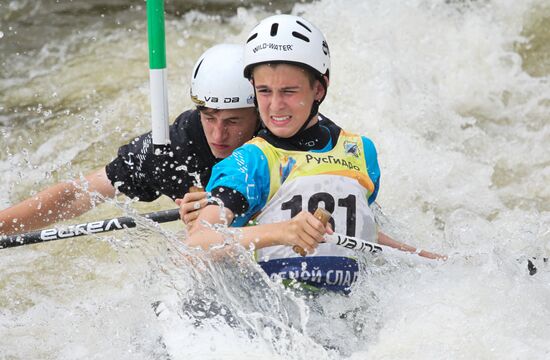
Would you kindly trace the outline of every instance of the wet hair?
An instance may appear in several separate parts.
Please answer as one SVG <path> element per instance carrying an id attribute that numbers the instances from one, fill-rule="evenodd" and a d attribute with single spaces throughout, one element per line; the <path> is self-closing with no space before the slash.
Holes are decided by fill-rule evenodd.
<path id="1" fill-rule="evenodd" d="M 196 108 L 199 112 L 206 113 L 214 114 L 218 112 L 223 109 L 215 109 L 204 106 L 198 105 L 197 104 Z"/>

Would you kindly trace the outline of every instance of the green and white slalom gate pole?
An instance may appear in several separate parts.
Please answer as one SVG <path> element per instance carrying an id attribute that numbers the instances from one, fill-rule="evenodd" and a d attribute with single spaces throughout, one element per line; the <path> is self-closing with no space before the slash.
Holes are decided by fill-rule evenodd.
<path id="1" fill-rule="evenodd" d="M 162 154 L 170 142 L 169 137 L 169 125 L 168 108 L 167 85 L 166 52 L 165 40 L 164 7 L 163 0 L 147 0 L 148 47 L 149 51 L 150 85 L 151 110 L 152 122 L 152 133 L 153 145 L 155 149 L 155 154 Z"/>

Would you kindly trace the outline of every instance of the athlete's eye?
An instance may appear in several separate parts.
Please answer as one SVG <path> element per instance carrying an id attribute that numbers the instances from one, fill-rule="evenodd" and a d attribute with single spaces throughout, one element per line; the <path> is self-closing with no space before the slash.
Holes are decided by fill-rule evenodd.
<path id="1" fill-rule="evenodd" d="M 264 94 L 269 94 L 271 91 L 269 89 L 265 88 L 258 88 L 257 91 L 257 93 Z"/>

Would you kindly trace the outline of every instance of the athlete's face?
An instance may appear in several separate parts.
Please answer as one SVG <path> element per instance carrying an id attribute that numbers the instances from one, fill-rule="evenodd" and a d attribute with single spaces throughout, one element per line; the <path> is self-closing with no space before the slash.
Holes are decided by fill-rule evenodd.
<path id="1" fill-rule="evenodd" d="M 226 158 L 237 148 L 252 138 L 258 125 L 258 119 L 254 108 L 248 108 L 217 110 L 207 108 L 200 111 L 201 122 L 204 130 L 209 147 L 216 158 Z"/>
<path id="2" fill-rule="evenodd" d="M 285 64 L 264 64 L 254 67 L 253 76 L 260 116 L 266 127 L 275 135 L 284 138 L 288 138 L 296 134 L 308 118 L 314 100 L 320 100 L 326 91 L 318 79 L 312 82 L 304 69 L 293 65 Z M 307 125 L 311 126 L 317 121 L 316 118 Z"/>

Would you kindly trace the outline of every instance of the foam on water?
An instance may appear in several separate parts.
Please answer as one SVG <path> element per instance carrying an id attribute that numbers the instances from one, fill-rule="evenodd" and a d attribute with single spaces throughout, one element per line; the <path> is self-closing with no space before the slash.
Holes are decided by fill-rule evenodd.
<path id="1" fill-rule="evenodd" d="M 142 220 L 140 230 L 3 250 L 0 259 L 0 357 L 23 359 L 30 358 L 211 359 L 252 358 L 281 359 L 482 358 L 545 358 L 550 351 L 546 335 L 550 330 L 550 268 L 540 259 L 550 254 L 550 151 L 548 55 L 540 39 L 547 38 L 550 6 L 547 0 L 450 1 L 398 0 L 349 2 L 328 0 L 294 6 L 294 11 L 317 24 L 327 36 L 332 56 L 331 85 L 321 111 L 345 128 L 370 136 L 377 146 L 382 174 L 379 202 L 383 228 L 399 240 L 449 255 L 449 261 L 428 264 L 397 256 L 360 259 L 365 271 L 350 296 L 328 295 L 306 300 L 268 279 L 242 249 L 233 249 L 229 257 L 188 251 L 178 241 L 186 235 L 179 228 L 161 227 Z M 76 33 L 63 33 L 30 50 L 12 51 L 15 25 L 10 25 L 31 2 L 12 2 L 13 11 L 2 18 L 2 63 L 10 65 L 0 72 L 0 147 L 7 150 L 0 154 L 0 206 L 5 207 L 58 180 L 70 179 L 108 162 L 120 145 L 149 128 L 146 39 L 143 9 L 132 7 L 107 13 L 89 12 L 91 20 Z M 194 11 L 167 17 L 170 114 L 174 116 L 192 105 L 188 98 L 188 75 L 201 51 L 221 41 L 243 42 L 249 29 L 268 13 L 265 8 L 239 8 L 231 18 Z M 74 222 L 109 217 L 113 212 L 152 209 L 121 200 L 108 203 Z M 537 257 L 538 274 L 528 276 L 526 258 Z M 167 310 L 156 317 L 150 305 L 161 300 Z M 29 16 L 42 12 L 38 4 Z"/>

